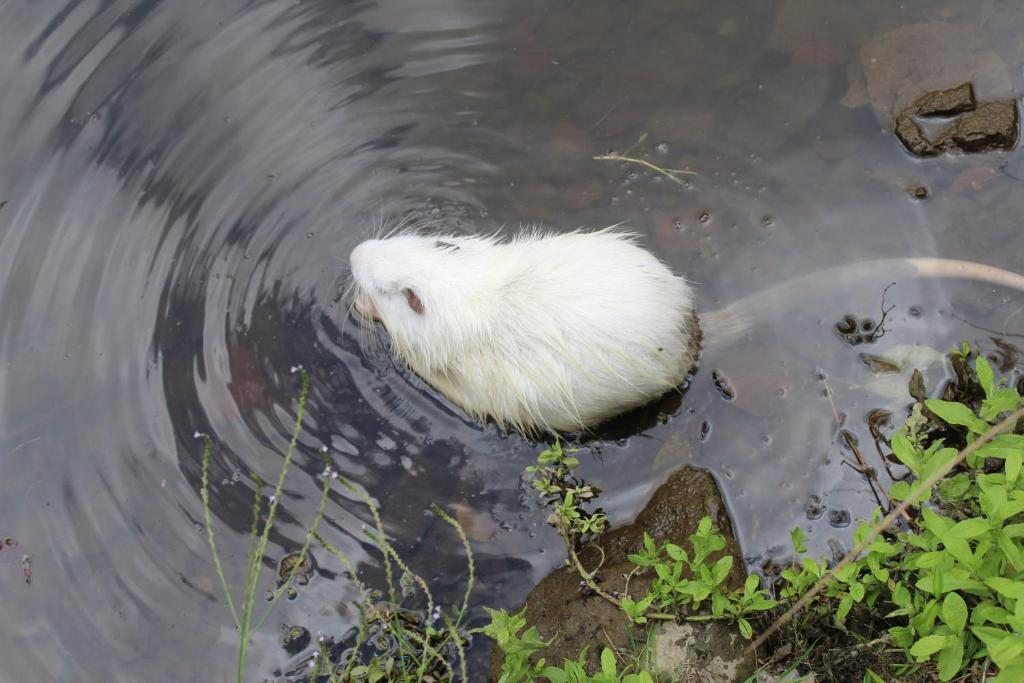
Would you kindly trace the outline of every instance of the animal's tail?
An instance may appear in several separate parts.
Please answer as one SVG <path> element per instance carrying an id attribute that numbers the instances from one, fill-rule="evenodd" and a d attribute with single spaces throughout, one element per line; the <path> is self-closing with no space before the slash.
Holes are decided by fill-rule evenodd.
<path id="1" fill-rule="evenodd" d="M 712 348 L 735 339 L 752 329 L 757 322 L 767 320 L 792 308 L 795 302 L 806 301 L 810 291 L 816 295 L 838 293 L 862 286 L 865 281 L 897 281 L 909 279 L 961 279 L 978 281 L 1024 292 L 1024 275 L 980 263 L 942 258 L 921 257 L 917 258 L 891 258 L 859 262 L 827 269 L 798 277 L 744 298 L 734 304 L 700 315 L 706 345 Z"/>

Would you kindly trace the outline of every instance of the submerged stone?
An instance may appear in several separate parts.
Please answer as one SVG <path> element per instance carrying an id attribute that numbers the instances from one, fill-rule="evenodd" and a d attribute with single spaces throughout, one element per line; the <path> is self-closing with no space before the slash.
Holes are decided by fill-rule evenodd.
<path id="1" fill-rule="evenodd" d="M 1018 111 L 1016 102 L 1012 100 L 977 104 L 974 99 L 973 88 L 969 82 L 954 88 L 926 93 L 897 115 L 895 127 L 896 136 L 910 153 L 919 157 L 935 156 L 942 153 L 980 153 L 997 150 L 1009 150 L 1015 147 L 1018 137 Z M 916 119 L 955 115 L 959 116 L 931 140 L 925 133 Z"/>

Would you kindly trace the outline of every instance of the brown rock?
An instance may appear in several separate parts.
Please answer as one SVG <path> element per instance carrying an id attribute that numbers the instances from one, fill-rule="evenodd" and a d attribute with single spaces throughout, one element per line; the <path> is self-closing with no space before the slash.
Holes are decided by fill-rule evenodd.
<path id="1" fill-rule="evenodd" d="M 952 116 L 974 110 L 977 106 L 972 84 L 968 82 L 952 88 L 927 93 L 916 100 L 911 107 L 914 114 L 921 117 L 939 117 Z"/>
<path id="2" fill-rule="evenodd" d="M 954 83 L 971 82 L 980 99 L 1003 99 L 1012 93 L 1012 81 L 1005 62 L 991 49 L 986 35 L 976 25 L 942 22 L 929 22 L 903 26 L 878 36 L 866 43 L 860 51 L 860 68 L 862 76 L 850 71 L 851 88 L 843 102 L 853 107 L 861 104 L 865 94 L 886 127 L 890 126 L 897 114 L 917 100 L 922 92 L 940 90 Z"/>
<path id="3" fill-rule="evenodd" d="M 701 518 L 709 515 L 727 540 L 726 551 L 734 556 L 734 564 L 727 582 L 732 587 L 741 586 L 744 578 L 738 545 L 735 541 L 726 509 L 713 479 L 707 472 L 684 468 L 670 476 L 631 525 L 608 532 L 598 541 L 605 556 L 599 578 L 602 589 L 614 593 L 626 589 L 625 577 L 633 568 L 627 555 L 641 551 L 644 531 L 660 542 L 671 541 L 689 549 L 689 536 L 694 533 Z M 586 646 L 589 667 L 594 671 L 598 667 L 600 652 L 604 646 L 628 647 L 633 634 L 621 610 L 600 596 L 583 592 L 579 575 L 572 567 L 563 567 L 554 571 L 541 581 L 526 599 L 526 616 L 528 624 L 537 626 L 542 638 L 555 640 L 543 654 L 549 664 L 560 665 L 564 659 L 575 659 Z M 637 599 L 645 592 L 652 580 L 647 576 L 634 575 L 629 584 L 629 594 Z M 592 569 L 601 564 L 601 553 L 591 546 L 579 554 L 585 568 Z M 492 658 L 491 677 L 495 681 L 500 674 L 501 652 L 496 650 Z M 737 660 L 741 645 L 733 653 L 709 652 L 706 656 Z"/>
<path id="4" fill-rule="evenodd" d="M 976 110 L 963 114 L 948 128 L 941 133 L 935 141 L 935 146 L 946 151 L 963 152 L 984 152 L 994 150 L 1010 150 L 1016 145 L 1018 134 L 1018 114 L 1016 104 L 1013 100 L 1004 102 L 990 102 L 979 105 Z"/>
<path id="5" fill-rule="evenodd" d="M 934 93 L 928 93 L 899 115 L 896 123 L 895 134 L 909 152 L 920 157 L 933 156 L 943 152 L 960 153 L 977 153 L 995 150 L 1010 150 L 1016 145 L 1018 134 L 1018 115 L 1016 101 L 982 103 L 975 109 L 962 114 L 933 140 L 929 140 L 913 116 L 925 116 L 924 111 L 944 111 L 965 106 L 967 100 L 961 95 L 949 95 L 952 90 Z M 921 109 L 927 106 L 935 109 Z"/>

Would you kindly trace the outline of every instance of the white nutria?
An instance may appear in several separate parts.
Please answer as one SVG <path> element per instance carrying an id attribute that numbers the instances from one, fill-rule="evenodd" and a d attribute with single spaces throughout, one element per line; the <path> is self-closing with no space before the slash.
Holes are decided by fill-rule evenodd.
<path id="1" fill-rule="evenodd" d="M 383 323 L 394 351 L 421 378 L 477 420 L 493 419 L 498 425 L 524 432 L 579 432 L 647 403 L 683 383 L 695 366 L 702 340 L 715 345 L 734 339 L 825 282 L 831 289 L 871 277 L 893 280 L 924 277 L 974 279 L 1024 291 L 1024 276 L 981 264 L 937 258 L 893 258 L 850 264 L 797 278 L 701 316 L 699 326 L 692 287 L 637 242 L 637 235 L 612 229 L 552 234 L 529 231 L 510 237 L 406 234 L 359 243 L 350 256 L 355 289 L 354 308 L 365 318 Z"/>

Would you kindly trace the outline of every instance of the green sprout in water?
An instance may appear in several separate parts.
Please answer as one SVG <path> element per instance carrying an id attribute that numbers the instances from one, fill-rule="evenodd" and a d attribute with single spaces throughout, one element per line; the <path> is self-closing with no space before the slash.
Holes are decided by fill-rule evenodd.
<path id="1" fill-rule="evenodd" d="M 645 141 L 647 137 L 647 133 L 643 133 L 635 144 L 633 145 L 621 155 L 613 153 L 595 156 L 591 157 L 596 160 L 618 161 L 642 166 L 657 173 L 666 177 L 673 182 L 685 187 L 689 187 L 689 183 L 677 176 L 682 175 L 699 175 L 694 171 L 665 168 L 639 158 L 628 156 L 629 151 Z"/>
<path id="2" fill-rule="evenodd" d="M 269 604 L 263 614 L 255 618 L 256 595 L 259 573 L 282 492 L 286 475 L 296 450 L 308 398 L 310 379 L 307 370 L 298 367 L 302 382 L 293 432 L 274 491 L 269 500 L 270 504 L 261 528 L 262 500 L 258 485 L 253 507 L 253 519 L 250 531 L 245 576 L 240 607 L 232 595 L 215 542 L 209 492 L 209 471 L 213 448 L 213 443 L 209 435 L 199 434 L 204 443 L 202 461 L 201 494 L 207 537 L 217 574 L 235 625 L 239 632 L 239 646 L 236 670 L 236 676 L 239 683 L 243 680 L 245 661 L 251 633 L 263 624 L 279 598 L 289 590 L 293 581 L 306 564 L 310 546 L 325 509 L 331 478 L 325 477 L 318 509 L 302 547 L 293 565 L 279 586 L 270 595 Z"/>

